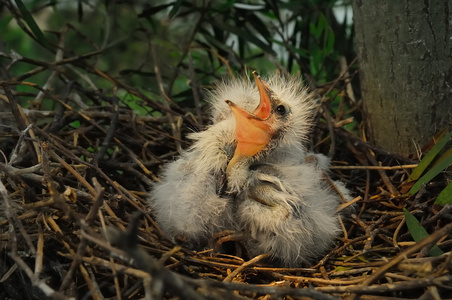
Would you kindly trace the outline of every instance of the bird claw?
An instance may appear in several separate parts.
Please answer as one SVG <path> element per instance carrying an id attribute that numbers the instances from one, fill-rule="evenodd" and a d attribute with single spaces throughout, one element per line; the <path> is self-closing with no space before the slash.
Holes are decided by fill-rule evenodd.
<path id="1" fill-rule="evenodd" d="M 213 235 L 208 244 L 214 249 L 214 251 L 218 253 L 223 252 L 234 252 L 228 254 L 234 254 L 235 256 L 242 257 L 242 248 L 241 241 L 245 240 L 246 237 L 244 233 L 232 230 L 223 230 Z M 227 251 L 232 247 L 225 246 L 225 243 L 233 242 L 234 249 L 231 249 L 234 251 Z"/>

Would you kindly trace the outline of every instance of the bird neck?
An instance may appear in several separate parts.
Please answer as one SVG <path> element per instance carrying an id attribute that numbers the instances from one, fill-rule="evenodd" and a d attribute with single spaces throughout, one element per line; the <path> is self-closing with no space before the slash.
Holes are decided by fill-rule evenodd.
<path id="1" fill-rule="evenodd" d="M 249 168 L 248 170 L 249 165 L 253 159 L 249 157 L 241 155 L 234 155 L 234 156 L 229 163 L 226 170 L 226 174 L 227 188 L 228 193 L 236 193 L 240 192 L 247 183 L 249 172 Z"/>
<path id="2" fill-rule="evenodd" d="M 234 155 L 227 165 L 226 174 L 228 181 L 229 181 L 235 169 L 239 167 L 243 164 L 243 162 L 246 157 L 246 156 L 240 154 L 236 151 Z"/>

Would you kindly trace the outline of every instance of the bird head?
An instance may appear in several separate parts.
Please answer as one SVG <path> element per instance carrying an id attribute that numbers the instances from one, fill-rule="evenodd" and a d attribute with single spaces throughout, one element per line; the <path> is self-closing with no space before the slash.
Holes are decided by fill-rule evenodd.
<path id="1" fill-rule="evenodd" d="M 272 141 L 275 141 L 283 130 L 287 128 L 289 117 L 291 113 L 291 107 L 277 96 L 255 70 L 253 73 L 259 93 L 260 99 L 259 103 L 252 113 L 248 111 L 229 100 L 225 100 L 232 111 L 235 118 L 235 134 L 237 145 L 234 154 L 227 167 L 227 175 L 229 176 L 236 165 L 243 161 L 256 156 L 265 150 L 271 149 Z"/>

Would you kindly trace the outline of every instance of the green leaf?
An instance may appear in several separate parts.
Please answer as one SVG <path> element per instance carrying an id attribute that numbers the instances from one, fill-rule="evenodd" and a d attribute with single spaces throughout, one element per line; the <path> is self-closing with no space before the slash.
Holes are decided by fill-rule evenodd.
<path id="1" fill-rule="evenodd" d="M 351 267 L 337 266 L 336 266 L 334 270 L 336 272 L 338 272 L 347 271 L 351 269 Z"/>
<path id="2" fill-rule="evenodd" d="M 452 183 L 449 183 L 440 193 L 434 203 L 435 204 L 441 205 L 452 204 Z"/>
<path id="3" fill-rule="evenodd" d="M 335 36 L 333 31 L 329 26 L 325 32 L 324 43 L 324 50 L 325 54 L 329 54 L 333 52 L 334 50 Z"/>
<path id="4" fill-rule="evenodd" d="M 261 10 L 265 8 L 265 6 L 260 4 L 254 4 L 238 3 L 234 3 L 233 6 L 238 9 L 246 10 L 251 11 L 257 11 Z"/>
<path id="5" fill-rule="evenodd" d="M 234 51 L 229 47 L 223 43 L 216 39 L 211 34 L 211 33 L 206 30 L 201 28 L 199 31 L 202 34 L 206 41 L 210 43 L 215 48 L 221 49 L 229 53 L 234 53 Z"/>
<path id="6" fill-rule="evenodd" d="M 451 138 L 452 136 L 452 132 L 451 132 L 447 134 L 438 142 L 432 148 L 424 157 L 420 162 L 416 168 L 415 168 L 407 181 L 408 182 L 416 180 L 419 178 L 428 166 L 433 160 L 436 156 L 444 147 Z"/>
<path id="7" fill-rule="evenodd" d="M 310 59 L 312 54 L 309 50 L 300 48 L 294 45 L 290 44 L 288 45 L 293 52 L 299 55 L 304 58 Z M 272 42 L 281 46 L 285 46 L 286 45 L 282 42 L 275 39 L 272 39 Z"/>
<path id="8" fill-rule="evenodd" d="M 16 4 L 22 15 L 25 21 L 34 35 L 38 42 L 43 46 L 47 48 L 49 46 L 49 42 L 48 41 L 34 20 L 32 16 L 26 7 L 21 0 L 15 0 Z"/>
<path id="9" fill-rule="evenodd" d="M 10 23 L 13 18 L 12 14 L 7 16 L 2 16 L 2 18 L 0 20 L 0 28 L 1 32 L 5 33 L 8 27 L 9 22 Z"/>
<path id="10" fill-rule="evenodd" d="M 75 121 L 71 123 L 70 122 L 70 126 L 72 126 L 74 128 L 80 128 L 80 121 L 78 120 L 76 121 Z"/>
<path id="11" fill-rule="evenodd" d="M 178 12 L 180 8 L 183 1 L 184 0 L 178 0 L 176 1 L 175 1 L 173 6 L 170 11 L 168 15 L 169 19 L 172 19 Z"/>
<path id="12" fill-rule="evenodd" d="M 427 232 L 424 227 L 420 225 L 418 220 L 409 211 L 404 208 L 403 211 L 404 211 L 405 219 L 408 229 L 411 235 L 416 242 L 418 242 L 425 238 L 429 236 Z M 431 256 L 438 256 L 443 254 L 444 252 L 437 246 L 435 245 L 430 249 L 429 254 Z"/>
<path id="13" fill-rule="evenodd" d="M 315 38 L 315 39 L 319 40 L 323 32 L 324 32 L 328 25 L 327 21 L 324 15 L 323 14 L 319 14 L 319 16 L 317 20 L 317 24 L 311 23 L 309 24 L 310 32 Z"/>
<path id="14" fill-rule="evenodd" d="M 443 161 L 447 160 L 451 155 L 452 157 L 452 148 L 451 148 L 446 151 L 436 160 L 434 165 L 441 164 L 443 164 Z"/>
<path id="15" fill-rule="evenodd" d="M 163 5 L 149 6 L 145 7 L 145 9 L 139 14 L 138 15 L 139 18 L 149 18 L 161 11 L 173 5 L 174 4 L 172 1 L 171 3 L 161 4 Z M 173 8 L 174 10 L 174 5 Z"/>
<path id="16" fill-rule="evenodd" d="M 272 34 L 268 31 L 267 26 L 259 17 L 254 14 L 248 14 L 246 17 L 248 22 L 256 31 L 260 33 L 261 36 L 269 42 L 272 40 Z"/>
<path id="17" fill-rule="evenodd" d="M 429 182 L 440 173 L 452 164 L 452 149 L 450 149 L 447 151 L 439 158 L 437 163 L 423 176 L 417 181 L 409 191 L 408 194 L 413 194 L 417 192 L 424 183 L 428 183 Z"/>
<path id="18" fill-rule="evenodd" d="M 364 255 L 359 255 L 357 258 L 362 261 L 366 263 L 370 263 L 369 262 L 365 257 Z"/>
<path id="19" fill-rule="evenodd" d="M 249 30 L 239 28 L 235 26 L 233 26 L 225 22 L 211 18 L 209 20 L 212 25 L 224 30 L 228 31 L 236 35 L 240 38 L 242 38 L 246 41 L 251 43 L 255 45 L 268 53 L 273 54 L 271 55 L 276 55 L 275 51 L 271 48 L 271 45 L 269 45 L 253 35 Z"/>

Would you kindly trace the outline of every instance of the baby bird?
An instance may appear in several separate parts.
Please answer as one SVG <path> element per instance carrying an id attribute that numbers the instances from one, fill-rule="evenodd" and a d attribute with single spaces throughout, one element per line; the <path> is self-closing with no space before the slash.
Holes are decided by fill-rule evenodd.
<path id="1" fill-rule="evenodd" d="M 330 181 L 327 176 L 329 161 L 324 155 L 309 153 L 303 146 L 311 125 L 315 102 L 312 95 L 301 85 L 299 79 L 274 74 L 266 83 L 257 72 L 253 72 L 257 87 L 248 79 L 244 79 L 222 83 L 209 95 L 212 106 L 211 126 L 202 132 L 190 134 L 194 144 L 176 160 L 165 167 L 159 183 L 155 185 L 149 196 L 157 222 L 167 236 L 177 242 L 193 248 L 203 247 L 216 233 L 226 230 L 233 230 L 243 237 L 242 244 L 250 256 L 269 253 L 274 260 L 284 265 L 293 267 L 310 262 L 314 258 L 325 253 L 332 244 L 339 233 L 339 226 L 336 211 L 343 198 L 349 199 L 349 193 L 342 183 Z"/>

